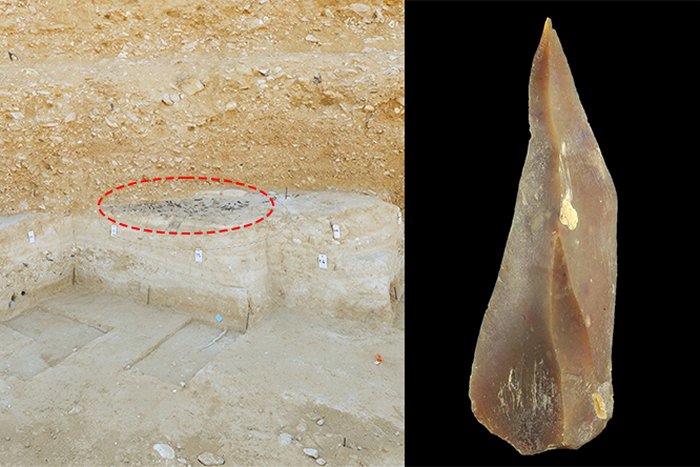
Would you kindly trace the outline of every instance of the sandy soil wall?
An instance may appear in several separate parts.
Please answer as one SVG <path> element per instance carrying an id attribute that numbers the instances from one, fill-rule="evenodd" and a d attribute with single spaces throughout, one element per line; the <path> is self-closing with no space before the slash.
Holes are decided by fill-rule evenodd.
<path id="1" fill-rule="evenodd" d="M 184 173 L 237 177 L 278 191 L 328 188 L 364 190 L 398 206 L 403 207 L 404 103 L 403 3 L 394 0 L 359 3 L 348 1 L 310 0 L 203 1 L 179 0 L 123 2 L 60 0 L 45 2 L 0 2 L 0 203 L 0 213 L 7 216 L 27 211 L 76 212 L 92 206 L 98 194 L 124 179 Z"/>
<path id="2" fill-rule="evenodd" d="M 66 217 L 43 213 L 2 218 L 0 240 L 5 247 L 0 259 L 2 282 L 0 306 L 9 311 L 0 313 L 0 319 L 8 319 L 37 298 L 69 284 L 90 285 L 99 290 L 123 292 L 140 303 L 166 306 L 208 318 L 219 313 L 239 331 L 244 331 L 270 310 L 293 309 L 320 315 L 357 320 L 372 324 L 390 324 L 395 321 L 403 291 L 403 227 L 401 211 L 398 207 L 366 195 L 334 192 L 311 192 L 284 197 L 274 194 L 276 213 L 252 228 L 210 236 L 159 235 L 119 227 L 113 236 L 110 221 L 96 213 Z M 241 203 L 259 195 L 241 194 L 242 190 L 224 190 L 198 196 L 198 219 L 187 218 L 187 200 L 179 200 L 180 207 L 169 213 L 159 213 L 167 204 L 143 205 L 120 214 L 125 220 L 159 229 L 171 224 L 206 222 L 225 224 L 237 223 L 259 208 L 251 200 L 249 209 L 222 210 L 234 201 Z M 222 194 L 234 193 L 228 201 L 215 204 Z M 119 212 L 120 207 L 104 206 L 105 210 Z M 325 267 L 321 267 L 319 255 L 324 255 Z M 29 241 L 29 231 L 34 235 L 34 242 Z"/>

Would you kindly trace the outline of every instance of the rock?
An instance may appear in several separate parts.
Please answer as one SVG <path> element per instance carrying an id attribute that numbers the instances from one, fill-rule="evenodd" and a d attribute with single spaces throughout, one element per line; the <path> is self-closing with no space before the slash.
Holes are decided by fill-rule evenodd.
<path id="1" fill-rule="evenodd" d="M 10 116 L 11 115 L 13 119 L 17 119 L 18 120 L 23 118 L 24 116 L 25 115 L 21 112 L 17 111 L 13 112 L 10 112 Z"/>
<path id="2" fill-rule="evenodd" d="M 75 112 L 71 112 L 67 114 L 64 119 L 64 123 L 68 123 L 72 122 L 76 120 L 76 114 Z"/>
<path id="3" fill-rule="evenodd" d="M 279 445 L 281 446 L 285 446 L 291 444 L 293 438 L 291 434 L 284 432 L 279 435 Z"/>
<path id="4" fill-rule="evenodd" d="M 325 423 L 325 419 L 323 418 L 321 418 L 316 421 L 316 422 L 318 426 L 323 426 Z"/>
<path id="5" fill-rule="evenodd" d="M 235 110 L 238 106 L 239 105 L 235 102 L 228 102 L 225 107 L 226 110 Z"/>
<path id="6" fill-rule="evenodd" d="M 175 458 L 175 452 L 173 448 L 167 444 L 154 444 L 153 449 L 157 451 L 162 458 L 171 460 Z"/>
<path id="7" fill-rule="evenodd" d="M 206 466 L 222 465 L 225 464 L 224 458 L 213 453 L 209 452 L 204 452 L 198 455 L 198 459 L 200 463 Z"/>
<path id="8" fill-rule="evenodd" d="M 182 465 L 188 465 L 189 463 L 187 459 L 185 458 L 179 457 L 178 459 L 177 457 L 177 462 Z"/>
<path id="9" fill-rule="evenodd" d="M 68 415 L 72 415 L 80 413 L 82 411 L 82 407 L 79 405 L 73 405 L 68 412 Z"/>
<path id="10" fill-rule="evenodd" d="M 314 43 L 320 43 L 320 41 L 317 37 L 312 34 L 308 34 L 305 38 L 306 41 Z"/>
<path id="11" fill-rule="evenodd" d="M 327 462 L 326 461 L 325 459 L 319 457 L 319 458 L 316 459 L 316 462 L 318 465 L 325 466 Z"/>
<path id="12" fill-rule="evenodd" d="M 375 8 L 374 13 L 374 18 L 376 22 L 380 23 L 384 23 L 385 19 L 382 13 L 381 8 Z"/>
<path id="13" fill-rule="evenodd" d="M 530 142 L 519 185 L 513 220 L 495 287 L 481 326 L 472 367 L 469 392 L 475 416 L 489 431 L 505 440 L 522 454 L 530 455 L 556 448 L 577 449 L 598 435 L 605 427 L 613 413 L 612 363 L 611 359 L 617 267 L 617 199 L 616 190 L 583 109 L 558 36 L 547 18 L 541 40 L 533 61 L 530 80 Z"/>
<path id="14" fill-rule="evenodd" d="M 370 44 L 382 41 L 383 41 L 386 39 L 382 36 L 379 36 L 375 37 L 365 38 L 363 42 L 366 44 Z"/>
<path id="15" fill-rule="evenodd" d="M 311 448 L 304 448 L 303 450 L 304 454 L 315 459 L 317 459 L 319 454 L 317 449 Z"/>
<path id="16" fill-rule="evenodd" d="M 113 128 L 117 128 L 119 125 L 108 117 L 105 117 L 105 123 L 109 126 Z"/>
<path id="17" fill-rule="evenodd" d="M 201 91 L 205 88 L 205 84 L 198 79 L 193 77 L 180 80 L 176 83 L 178 89 L 179 89 L 184 93 L 191 96 Z"/>
<path id="18" fill-rule="evenodd" d="M 361 15 L 366 15 L 370 13 L 371 12 L 371 8 L 368 4 L 360 3 L 354 3 L 348 6 L 349 9 L 354 12 Z"/>
<path id="19" fill-rule="evenodd" d="M 173 105 L 173 104 L 178 102 L 181 100 L 181 96 L 178 94 L 174 93 L 172 94 L 164 94 L 164 95 L 161 101 L 167 105 Z"/>

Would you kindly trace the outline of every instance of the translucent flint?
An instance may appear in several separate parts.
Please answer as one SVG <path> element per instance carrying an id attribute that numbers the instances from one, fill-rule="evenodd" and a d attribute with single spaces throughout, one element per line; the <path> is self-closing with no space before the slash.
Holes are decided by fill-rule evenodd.
<path id="1" fill-rule="evenodd" d="M 611 358 L 617 266 L 616 243 L 617 196 L 614 186 L 577 94 L 569 67 L 557 35 L 548 19 L 534 59 L 531 73 L 529 111 L 531 138 L 518 192 L 514 217 L 497 281 L 480 330 L 470 381 L 472 409 L 477 419 L 493 433 L 507 441 L 523 454 L 532 454 L 555 448 L 578 448 L 599 434 L 612 416 Z"/>

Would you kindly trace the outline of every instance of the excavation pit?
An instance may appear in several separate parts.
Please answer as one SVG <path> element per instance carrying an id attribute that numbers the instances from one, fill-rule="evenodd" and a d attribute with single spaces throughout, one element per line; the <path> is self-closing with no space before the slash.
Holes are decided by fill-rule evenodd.
<path id="1" fill-rule="evenodd" d="M 0 439 L 0 451 L 29 463 L 74 464 L 79 457 L 84 464 L 160 463 L 151 445 L 168 441 L 191 464 L 204 448 L 224 454 L 229 463 L 299 464 L 299 446 L 314 443 L 335 463 L 401 463 L 403 422 L 403 227 L 399 208 L 362 193 L 308 192 L 274 196 L 276 212 L 259 225 L 216 235 L 161 235 L 119 227 L 114 236 L 111 223 L 95 211 L 69 216 L 40 212 L 0 219 L 1 268 L 0 296 L 8 306 L 0 314 Z M 104 205 L 117 216 L 159 230 L 196 231 L 206 225 L 232 228 L 266 203 L 239 189 L 201 191 L 169 200 Z M 331 441 L 347 438 L 364 450 L 337 446 Z M 40 444 L 44 432 L 54 442 L 52 450 Z M 289 445 L 279 441 L 289 435 L 298 440 Z M 382 354 L 383 364 L 375 365 L 375 354 Z M 115 449 L 96 448 L 106 441 Z M 320 426 L 316 414 L 325 418 Z M 318 260 L 325 255 L 325 268 Z"/>

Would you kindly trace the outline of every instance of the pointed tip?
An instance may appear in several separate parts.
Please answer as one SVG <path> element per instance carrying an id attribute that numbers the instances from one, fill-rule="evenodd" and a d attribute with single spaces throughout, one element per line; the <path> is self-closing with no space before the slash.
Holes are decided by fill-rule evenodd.
<path id="1" fill-rule="evenodd" d="M 554 111 L 565 102 L 571 109 L 580 106 L 569 67 L 556 31 L 553 27 L 551 18 L 546 17 L 542 34 L 533 62 L 530 81 L 530 105 L 531 115 L 539 118 L 544 115 L 552 116 Z M 558 135 L 556 128 L 552 127 L 553 135 Z M 553 125 L 551 119 L 548 124 Z"/>
<path id="2" fill-rule="evenodd" d="M 551 18 L 547 17 L 545 22 L 541 40 L 541 43 L 545 44 L 548 43 L 553 30 Z"/>

